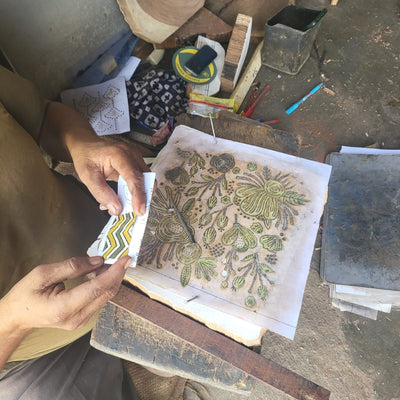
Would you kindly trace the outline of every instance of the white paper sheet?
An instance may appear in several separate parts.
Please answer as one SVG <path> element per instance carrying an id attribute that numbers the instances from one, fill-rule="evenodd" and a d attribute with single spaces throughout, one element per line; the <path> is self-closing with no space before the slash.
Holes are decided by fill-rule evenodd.
<path id="1" fill-rule="evenodd" d="M 341 311 L 345 311 L 353 313 L 370 319 L 375 320 L 377 319 L 378 311 L 365 307 L 334 298 L 333 300 L 332 298 L 332 306 L 336 307 L 337 308 Z"/>
<path id="2" fill-rule="evenodd" d="M 141 61 L 138 57 L 131 56 L 118 74 L 118 78 L 122 76 L 125 80 L 125 81 L 129 81 L 132 77 L 135 71 L 139 65 Z"/>
<path id="3" fill-rule="evenodd" d="M 159 192 L 154 195 L 152 203 L 165 208 L 162 221 L 150 214 L 147 237 L 143 240 L 140 257 L 146 257 L 129 276 L 144 290 L 149 289 L 156 298 L 164 299 L 167 291 L 171 303 L 174 297 L 187 299 L 197 296 L 195 300 L 212 314 L 214 309 L 293 339 L 296 328 L 315 240 L 324 203 L 331 166 L 244 144 L 218 138 L 216 143 L 213 137 L 185 126 L 179 126 L 174 131 L 167 145 L 159 154 L 152 168 L 157 174 Z M 307 201 L 294 212 L 292 224 L 286 228 L 282 228 L 282 219 L 268 228 L 262 227 L 256 218 L 248 218 L 240 213 L 233 201 L 239 182 L 246 182 L 247 177 L 254 182 L 261 194 L 270 183 L 294 195 L 296 191 L 306 194 Z M 236 252 L 232 252 L 229 239 L 222 239 L 223 235 L 236 229 L 237 224 L 259 232 L 251 234 L 247 231 L 247 237 L 257 237 L 261 242 L 254 242 Z M 203 263 L 192 264 L 190 281 L 182 285 L 182 275 L 191 261 L 183 261 L 197 244 L 204 245 L 205 233 L 208 229 L 216 237 L 211 246 L 202 246 L 200 259 Z M 184 232 L 171 202 L 172 198 L 192 229 L 194 244 L 189 243 L 186 253 Z M 267 251 L 259 243 L 274 239 L 279 248 Z M 192 304 L 172 304 L 172 306 L 193 315 Z M 227 267 L 234 253 L 233 267 L 236 271 L 234 276 L 227 274 Z M 201 270 L 206 264 L 211 272 L 210 279 L 203 279 Z M 257 275 L 265 273 L 263 277 L 250 273 L 252 262 L 257 263 Z M 266 169 L 270 168 L 270 178 L 261 178 Z M 233 245 L 240 247 L 243 243 L 239 236 Z M 226 165 L 227 159 L 236 165 Z M 208 218 L 208 222 L 201 228 L 202 222 Z M 186 174 L 193 174 L 188 181 Z M 243 281 L 236 278 L 243 274 Z M 285 189 L 277 181 L 284 182 Z M 179 259 L 179 248 L 183 251 Z M 215 167 L 215 161 L 222 163 Z M 206 214 L 211 214 L 212 222 Z M 210 230 L 215 225 L 215 232 Z"/>
<path id="4" fill-rule="evenodd" d="M 61 97 L 62 102 L 77 111 L 87 119 L 98 136 L 124 133 L 130 131 L 130 121 L 127 94 L 124 77 L 121 76 L 100 84 L 74 89 L 69 89 L 62 92 Z"/>
<path id="5" fill-rule="evenodd" d="M 341 153 L 356 154 L 374 154 L 379 155 L 377 154 L 386 155 L 393 155 L 400 154 L 400 150 L 394 149 L 382 149 L 370 148 L 360 147 L 342 146 L 340 151 Z"/>

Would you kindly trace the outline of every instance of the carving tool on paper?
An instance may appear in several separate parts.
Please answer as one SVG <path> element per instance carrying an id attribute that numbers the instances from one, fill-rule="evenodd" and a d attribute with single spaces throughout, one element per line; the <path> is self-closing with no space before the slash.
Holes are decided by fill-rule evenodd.
<path id="1" fill-rule="evenodd" d="M 176 214 L 187 236 L 191 243 L 195 243 L 195 242 L 194 238 L 189 229 L 181 214 L 177 208 L 172 198 L 170 196 L 170 200 L 173 208 L 172 209 Z"/>
<path id="2" fill-rule="evenodd" d="M 257 99 L 249 106 L 248 110 L 244 113 L 244 117 L 249 118 L 252 114 L 254 110 L 258 103 L 268 90 L 269 90 L 270 86 L 271 85 L 266 85 L 265 89 L 263 91 Z"/>
<path id="3" fill-rule="evenodd" d="M 290 107 L 285 111 L 288 115 L 292 113 L 295 110 L 308 98 L 320 89 L 323 85 L 323 83 L 320 83 L 315 87 L 306 95 L 301 99 Z"/>

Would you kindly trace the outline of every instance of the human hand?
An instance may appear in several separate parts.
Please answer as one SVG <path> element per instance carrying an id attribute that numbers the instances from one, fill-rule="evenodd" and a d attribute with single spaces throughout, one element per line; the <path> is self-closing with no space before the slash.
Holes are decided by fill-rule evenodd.
<path id="1" fill-rule="evenodd" d="M 138 215 L 143 215 L 145 211 L 146 196 L 144 191 L 143 172 L 151 171 L 144 162 L 141 154 L 134 145 L 105 138 L 98 138 L 100 139 L 90 141 L 77 149 L 71 149 L 70 152 L 76 170 L 79 177 L 99 203 L 102 210 L 108 210 L 111 215 L 117 215 L 121 213 L 122 207 L 117 195 L 111 187 L 105 182 L 109 180 L 117 181 L 120 174 L 125 181 L 132 196 L 132 203 L 133 211 Z"/>
<path id="2" fill-rule="evenodd" d="M 99 203 L 102 210 L 107 209 L 111 215 L 119 215 L 122 209 L 117 195 L 105 181 L 110 180 L 118 181 L 119 174 L 126 181 L 132 196 L 132 206 L 135 213 L 142 216 L 145 212 L 145 196 L 143 180 L 143 172 L 151 171 L 144 162 L 140 152 L 133 143 L 127 143 L 106 137 L 98 137 L 87 120 L 74 110 L 59 102 L 49 102 L 47 106 L 44 120 L 39 132 L 33 135 L 47 153 L 56 159 L 74 163 L 75 169 L 79 177 Z"/>
<path id="3" fill-rule="evenodd" d="M 117 293 L 126 270 L 131 261 L 130 257 L 124 256 L 108 268 L 104 268 L 102 257 L 75 257 L 56 263 L 40 265 L 35 268 L 16 284 L 12 288 L 0 301 L 0 314 L 5 316 L 6 309 L 7 321 L 11 331 L 28 331 L 34 328 L 47 327 L 60 328 L 68 330 L 73 330 L 86 324 L 94 313 Z M 81 277 L 94 272 L 100 274 L 70 289 L 66 289 L 63 282 L 68 279 Z"/>

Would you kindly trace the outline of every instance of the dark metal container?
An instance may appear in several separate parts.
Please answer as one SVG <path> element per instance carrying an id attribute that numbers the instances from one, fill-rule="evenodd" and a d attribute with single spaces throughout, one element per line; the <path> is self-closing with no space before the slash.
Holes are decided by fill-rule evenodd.
<path id="1" fill-rule="evenodd" d="M 326 13 L 328 9 L 318 10 L 313 10 L 295 6 L 287 6 L 277 13 L 275 16 L 268 20 L 265 26 L 264 41 L 262 56 L 262 64 L 282 72 L 293 75 L 297 74 L 304 64 L 308 59 L 323 17 Z"/>

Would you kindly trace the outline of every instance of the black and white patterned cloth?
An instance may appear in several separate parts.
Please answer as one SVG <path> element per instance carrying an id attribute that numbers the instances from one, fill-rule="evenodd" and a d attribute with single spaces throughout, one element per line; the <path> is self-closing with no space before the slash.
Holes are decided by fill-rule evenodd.
<path id="1" fill-rule="evenodd" d="M 188 107 L 188 99 L 186 93 L 186 83 L 172 71 L 160 70 L 153 70 L 140 77 L 133 76 L 131 80 L 127 82 L 127 91 L 129 107 L 129 111 L 132 123 L 137 121 L 142 124 L 154 129 L 159 129 L 165 122 L 181 113 L 186 111 Z"/>

